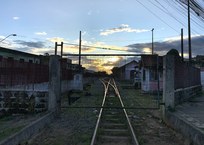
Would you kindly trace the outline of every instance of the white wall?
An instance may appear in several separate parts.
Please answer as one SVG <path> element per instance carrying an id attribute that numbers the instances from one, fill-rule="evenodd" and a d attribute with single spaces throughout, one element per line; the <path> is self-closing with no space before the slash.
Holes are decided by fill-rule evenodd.
<path id="1" fill-rule="evenodd" d="M 135 65 L 136 67 L 137 63 L 131 63 L 125 66 L 125 79 L 128 80 L 130 79 L 130 72 L 133 70 L 135 70 Z"/>
<path id="2" fill-rule="evenodd" d="M 142 73 L 141 76 L 141 89 L 144 91 L 149 91 L 149 85 L 150 81 L 149 83 L 150 78 L 149 69 L 146 69 L 142 68 L 141 73 Z M 144 69 L 145 71 L 145 76 L 146 76 L 144 81 L 143 79 L 143 74 L 144 76 L 143 71 Z"/>
<path id="3" fill-rule="evenodd" d="M 204 88 L 204 71 L 200 71 L 201 79 L 201 84 Z"/>

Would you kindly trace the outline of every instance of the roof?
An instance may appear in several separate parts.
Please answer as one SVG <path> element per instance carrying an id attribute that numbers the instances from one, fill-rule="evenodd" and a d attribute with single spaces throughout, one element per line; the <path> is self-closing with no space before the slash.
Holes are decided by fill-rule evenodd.
<path id="1" fill-rule="evenodd" d="M 20 51 L 15 50 L 2 47 L 0 47 L 0 52 L 4 52 L 13 54 L 26 56 L 33 57 L 40 57 L 37 55 L 28 53 Z"/>
<path id="2" fill-rule="evenodd" d="M 162 56 L 154 55 L 142 55 L 141 58 L 141 67 L 156 67 L 157 66 L 157 56 L 159 60 L 158 61 L 159 61 L 159 65 L 160 67 L 163 66 L 163 57 Z"/>
<path id="3" fill-rule="evenodd" d="M 135 60 L 134 60 L 130 61 L 130 62 L 123 65 L 117 68 L 122 68 L 132 63 L 134 63 L 138 64 L 139 63 Z"/>

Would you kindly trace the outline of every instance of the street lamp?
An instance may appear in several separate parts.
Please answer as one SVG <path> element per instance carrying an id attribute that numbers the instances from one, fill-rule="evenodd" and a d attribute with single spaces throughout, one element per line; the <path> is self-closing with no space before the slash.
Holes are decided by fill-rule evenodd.
<path id="1" fill-rule="evenodd" d="M 154 28 L 152 28 L 151 32 L 152 30 L 152 56 L 154 52 L 154 45 L 153 38 L 153 34 Z"/>
<path id="2" fill-rule="evenodd" d="M 0 43 L 4 41 L 6 39 L 11 36 L 17 36 L 17 34 L 11 34 L 7 36 L 3 39 L 1 41 L 0 39 Z"/>

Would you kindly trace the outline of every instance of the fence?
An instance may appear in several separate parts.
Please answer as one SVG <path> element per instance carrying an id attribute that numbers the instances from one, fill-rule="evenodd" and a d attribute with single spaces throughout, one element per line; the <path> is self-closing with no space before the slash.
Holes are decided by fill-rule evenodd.
<path id="1" fill-rule="evenodd" d="M 199 85 L 201 84 L 200 73 L 200 69 L 195 67 L 191 65 L 187 62 L 182 62 L 180 57 L 179 56 L 175 56 L 175 71 L 174 80 L 175 78 L 174 85 L 175 89 L 183 88 Z"/>
<path id="2" fill-rule="evenodd" d="M 33 84 L 37 84 L 50 81 L 49 80 L 49 66 L 44 64 L 39 64 L 28 62 L 23 62 L 16 60 L 4 58 L 3 57 L 0 61 L 0 86 L 2 87 L 9 86 L 22 85 Z M 72 70 L 68 69 L 66 63 L 67 62 L 61 61 L 61 65 L 62 67 L 61 72 L 62 76 L 61 79 L 64 80 L 69 80 L 73 79 L 73 77 Z"/>
<path id="3" fill-rule="evenodd" d="M 9 113 L 36 112 L 47 110 L 48 106 L 48 97 L 49 67 L 48 63 L 40 64 L 29 62 L 25 62 L 21 60 L 17 60 L 6 58 L 1 58 L 0 61 L 0 116 Z M 68 63 L 62 59 L 60 59 L 61 71 L 61 77 L 63 91 L 70 89 L 73 84 L 77 84 L 73 81 L 73 70 L 69 69 L 70 63 Z"/>
<path id="4" fill-rule="evenodd" d="M 36 83 L 48 82 L 49 75 L 49 70 L 48 65 L 37 64 L 28 62 L 23 62 L 15 60 L 12 59 L 12 60 L 6 58 L 2 58 L 0 62 L 0 86 L 2 87 L 6 86 L 23 85 L 27 84 Z"/>
<path id="5" fill-rule="evenodd" d="M 170 50 L 164 58 L 164 67 L 163 74 L 164 78 L 163 87 L 163 99 L 166 107 L 175 108 L 175 106 L 179 105 L 193 97 L 198 95 L 201 91 L 201 86 L 200 73 L 200 69 L 197 68 L 193 66 L 187 62 L 182 62 L 178 52 L 177 50 Z"/>

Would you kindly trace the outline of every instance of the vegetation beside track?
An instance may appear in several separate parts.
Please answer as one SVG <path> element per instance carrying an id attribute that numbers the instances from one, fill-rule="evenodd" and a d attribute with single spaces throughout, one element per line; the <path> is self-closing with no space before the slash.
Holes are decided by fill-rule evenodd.
<path id="1" fill-rule="evenodd" d="M 91 106 L 100 106 L 103 98 L 103 86 L 99 80 L 90 80 L 89 85 L 90 83 L 89 89 L 83 92 L 74 92 L 72 95 L 75 97 L 79 96 L 80 98 L 76 101 L 70 105 L 68 105 L 68 100 L 67 95 L 63 95 L 62 102 L 62 106 L 63 106 L 61 114 L 57 119 L 44 130 L 29 141 L 29 145 L 68 145 L 66 144 L 73 145 L 88 145 L 90 144 L 93 132 L 97 118 L 98 113 L 98 109 L 94 108 L 84 108 L 82 107 Z M 72 108 L 67 108 L 69 107 L 74 107 Z"/>
<path id="2" fill-rule="evenodd" d="M 127 109 L 128 114 L 140 145 L 184 145 L 185 140 L 183 136 L 179 133 L 165 125 L 161 117 L 161 110 L 156 108 L 160 107 L 158 105 L 159 100 L 157 99 L 159 98 L 163 98 L 154 94 L 154 95 L 150 93 L 145 93 L 140 90 L 136 90 L 133 86 L 131 88 L 131 83 L 125 82 L 119 82 L 120 86 L 119 88 L 125 107 L 132 107 L 137 109 Z"/>

